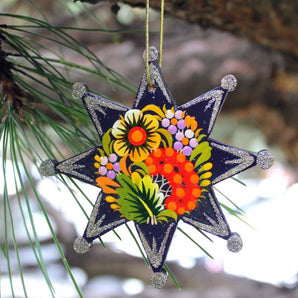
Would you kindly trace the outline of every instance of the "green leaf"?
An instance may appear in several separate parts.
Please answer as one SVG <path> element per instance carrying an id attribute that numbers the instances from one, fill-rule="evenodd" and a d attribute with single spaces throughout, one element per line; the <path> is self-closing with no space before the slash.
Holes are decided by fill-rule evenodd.
<path id="1" fill-rule="evenodd" d="M 165 139 L 167 142 L 167 146 L 172 147 L 173 143 L 173 138 L 171 134 L 168 130 L 163 128 L 159 128 L 158 130 L 157 128 L 157 132 L 161 134 Z"/>
<path id="2" fill-rule="evenodd" d="M 190 157 L 190 161 L 194 160 L 196 157 L 197 159 L 195 163 L 195 168 L 196 168 L 203 163 L 209 160 L 211 156 L 211 151 L 212 149 L 207 141 L 206 141 L 199 143 L 197 147 L 195 148 L 194 149 Z"/>
<path id="3" fill-rule="evenodd" d="M 134 166 L 138 168 L 139 168 L 139 169 L 138 169 L 135 170 L 141 173 L 139 174 L 143 174 L 143 176 L 144 176 L 149 174 L 149 170 L 147 165 L 143 162 L 136 162 L 131 166 L 135 167 Z M 138 170 L 141 169 L 141 170 L 142 171 Z"/>
<path id="4" fill-rule="evenodd" d="M 107 156 L 109 156 L 111 153 L 111 137 L 110 135 L 112 128 L 110 129 L 103 135 L 102 142 L 103 149 Z"/>
<path id="5" fill-rule="evenodd" d="M 168 209 L 164 210 L 163 210 L 158 214 L 157 219 L 161 219 L 161 217 L 168 217 L 173 218 L 176 222 L 177 220 L 177 213 L 172 210 Z"/>

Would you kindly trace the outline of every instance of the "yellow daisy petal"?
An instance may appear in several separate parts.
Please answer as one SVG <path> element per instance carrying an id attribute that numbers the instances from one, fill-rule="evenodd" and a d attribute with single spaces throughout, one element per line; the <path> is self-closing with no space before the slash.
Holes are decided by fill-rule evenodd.
<path id="1" fill-rule="evenodd" d="M 129 153 L 129 149 L 125 143 L 121 140 L 117 140 L 115 141 L 113 146 L 114 146 L 115 153 L 119 155 L 120 156 L 124 156 Z"/>
<path id="2" fill-rule="evenodd" d="M 119 139 L 119 138 L 123 137 L 123 131 L 127 129 L 127 127 L 125 123 L 121 120 L 117 120 L 114 124 L 112 128 L 112 134 L 114 137 Z"/>
<path id="3" fill-rule="evenodd" d="M 147 139 L 147 144 L 150 150 L 154 150 L 158 148 L 160 144 L 161 140 L 161 138 L 160 134 L 156 133 L 153 133 L 149 135 Z"/>
<path id="4" fill-rule="evenodd" d="M 141 117 L 141 115 L 142 115 L 140 110 L 136 109 L 130 109 L 132 110 L 128 110 L 125 114 L 124 118 L 125 122 L 130 124 L 134 123 L 138 123 Z"/>
<path id="5" fill-rule="evenodd" d="M 149 153 L 148 153 L 147 149 L 146 149 L 142 147 L 136 147 L 138 148 L 134 148 L 130 154 L 130 159 L 134 162 L 142 161 L 146 159 L 147 158 Z"/>
<path id="6" fill-rule="evenodd" d="M 156 131 L 159 127 L 159 123 L 157 119 L 153 115 L 147 114 L 143 117 L 143 127 L 144 127 L 146 131 L 151 132 Z"/>

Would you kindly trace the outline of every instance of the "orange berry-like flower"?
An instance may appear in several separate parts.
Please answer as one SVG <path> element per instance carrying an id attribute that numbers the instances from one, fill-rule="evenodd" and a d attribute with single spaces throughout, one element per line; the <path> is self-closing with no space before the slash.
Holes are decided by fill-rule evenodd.
<path id="1" fill-rule="evenodd" d="M 177 197 L 181 198 L 185 196 L 185 190 L 181 187 L 179 188 L 177 188 L 175 193 Z"/>
<path id="2" fill-rule="evenodd" d="M 174 211 L 177 209 L 177 205 L 176 202 L 172 202 L 174 201 L 170 202 L 167 204 L 166 203 L 166 208 Z"/>
<path id="3" fill-rule="evenodd" d="M 148 166 L 149 174 L 152 175 L 154 175 L 156 173 L 157 169 L 156 165 L 152 164 L 151 164 L 149 165 Z"/>
<path id="4" fill-rule="evenodd" d="M 195 198 L 199 198 L 201 194 L 201 188 L 199 187 L 197 187 L 193 189 L 192 192 L 192 196 Z"/>
<path id="5" fill-rule="evenodd" d="M 153 153 L 154 157 L 159 158 L 162 156 L 162 150 L 159 148 L 153 151 Z"/>
<path id="6" fill-rule="evenodd" d="M 168 157 L 172 157 L 174 155 L 175 151 L 173 148 L 169 147 L 165 149 L 165 155 Z"/>
<path id="7" fill-rule="evenodd" d="M 176 212 L 177 212 L 178 215 L 183 215 L 185 212 L 185 208 L 183 207 L 179 207 Z"/>
<path id="8" fill-rule="evenodd" d="M 183 179 L 181 175 L 177 173 L 178 174 L 173 175 L 173 179 L 172 177 L 173 182 L 177 184 L 181 184 L 183 180 Z"/>
<path id="9" fill-rule="evenodd" d="M 190 172 L 193 171 L 194 167 L 193 163 L 188 161 L 188 162 L 185 163 L 184 168 L 186 172 Z"/>
<path id="10" fill-rule="evenodd" d="M 191 175 L 190 178 L 190 182 L 193 184 L 198 184 L 199 180 L 199 175 L 195 173 Z"/>
<path id="11" fill-rule="evenodd" d="M 176 157 L 177 162 L 181 163 L 185 161 L 186 160 L 186 156 L 182 153 L 181 152 L 177 154 Z"/>
<path id="12" fill-rule="evenodd" d="M 166 163 L 165 165 L 164 163 L 163 170 L 166 174 L 169 174 L 173 172 L 174 168 L 172 164 Z"/>
<path id="13" fill-rule="evenodd" d="M 196 201 L 192 201 L 192 200 L 188 202 L 187 205 L 187 209 L 190 211 L 194 210 L 196 208 L 197 204 L 197 202 Z"/>

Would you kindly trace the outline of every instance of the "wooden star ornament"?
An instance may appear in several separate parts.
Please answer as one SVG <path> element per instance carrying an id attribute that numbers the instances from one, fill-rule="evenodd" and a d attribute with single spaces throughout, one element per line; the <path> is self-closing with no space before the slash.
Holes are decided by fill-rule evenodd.
<path id="1" fill-rule="evenodd" d="M 105 99 L 90 93 L 84 84 L 76 82 L 73 86 L 73 97 L 82 100 L 99 136 L 99 145 L 63 161 L 47 160 L 40 165 L 40 172 L 45 176 L 63 174 L 101 188 L 83 236 L 76 239 L 74 245 L 75 252 L 86 253 L 95 239 L 128 221 L 133 221 L 153 272 L 151 283 L 159 289 L 164 285 L 167 279 L 164 263 L 175 231 L 180 220 L 197 228 L 227 240 L 228 249 L 233 252 L 238 252 L 242 247 L 242 241 L 238 233 L 232 233 L 214 193 L 213 185 L 256 165 L 267 170 L 273 163 L 273 157 L 269 151 L 263 149 L 256 155 L 244 150 L 224 144 L 209 137 L 227 94 L 235 89 L 237 82 L 233 75 L 227 75 L 220 81 L 222 85 L 178 107 L 168 90 L 159 67 L 159 52 L 153 47 L 149 48 L 149 71 L 154 87 L 148 86 L 146 72 L 143 76 L 132 108 Z"/>

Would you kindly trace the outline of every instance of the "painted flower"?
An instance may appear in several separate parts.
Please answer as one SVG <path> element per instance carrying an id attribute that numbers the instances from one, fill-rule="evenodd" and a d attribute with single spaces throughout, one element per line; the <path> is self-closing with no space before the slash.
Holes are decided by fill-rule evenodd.
<path id="1" fill-rule="evenodd" d="M 94 158 L 96 162 L 94 164 L 95 168 L 99 169 L 97 170 L 99 171 L 95 173 L 98 173 L 100 175 L 105 176 L 113 180 L 120 171 L 120 166 L 119 164 L 117 155 L 115 153 L 111 153 L 109 157 L 107 156 L 103 156 L 97 155 L 96 154 Z"/>
<path id="2" fill-rule="evenodd" d="M 148 166 L 149 174 L 150 176 L 159 178 L 160 176 L 166 179 L 163 183 L 163 188 L 168 194 L 168 190 L 170 190 L 170 195 L 166 197 L 164 202 L 166 210 L 172 210 L 178 215 L 182 215 L 187 212 L 193 211 L 197 207 L 197 203 L 200 198 L 205 187 L 211 184 L 209 179 L 212 174 L 209 170 L 213 167 L 211 163 L 206 163 L 200 167 L 201 163 L 198 163 L 199 171 L 196 170 L 194 163 L 188 160 L 186 155 L 177 151 L 171 147 L 159 148 L 153 151 L 144 162 Z M 202 159 L 202 163 L 206 162 L 209 158 L 208 155 L 206 159 Z"/>
<path id="3" fill-rule="evenodd" d="M 132 162 L 142 161 L 147 158 L 147 157 L 150 152 L 158 147 L 161 141 L 161 136 L 157 131 L 159 128 L 159 123 L 155 116 L 148 114 L 144 114 L 141 110 L 133 109 L 126 112 L 123 118 L 121 115 L 121 119 L 116 121 L 113 126 L 111 132 L 115 139 L 114 146 L 115 153 L 121 156 L 129 155 Z"/>
<path id="4" fill-rule="evenodd" d="M 172 109 L 164 111 L 164 117 L 161 121 L 162 127 L 166 128 L 172 136 L 174 141 L 173 148 L 177 151 L 182 151 L 186 156 L 190 156 L 192 153 L 194 148 L 198 145 L 197 139 L 199 132 L 200 134 L 201 129 L 197 129 L 197 122 L 194 117 L 188 116 L 190 115 L 185 115 L 185 111 L 179 110 L 175 111 L 173 107 Z"/>

